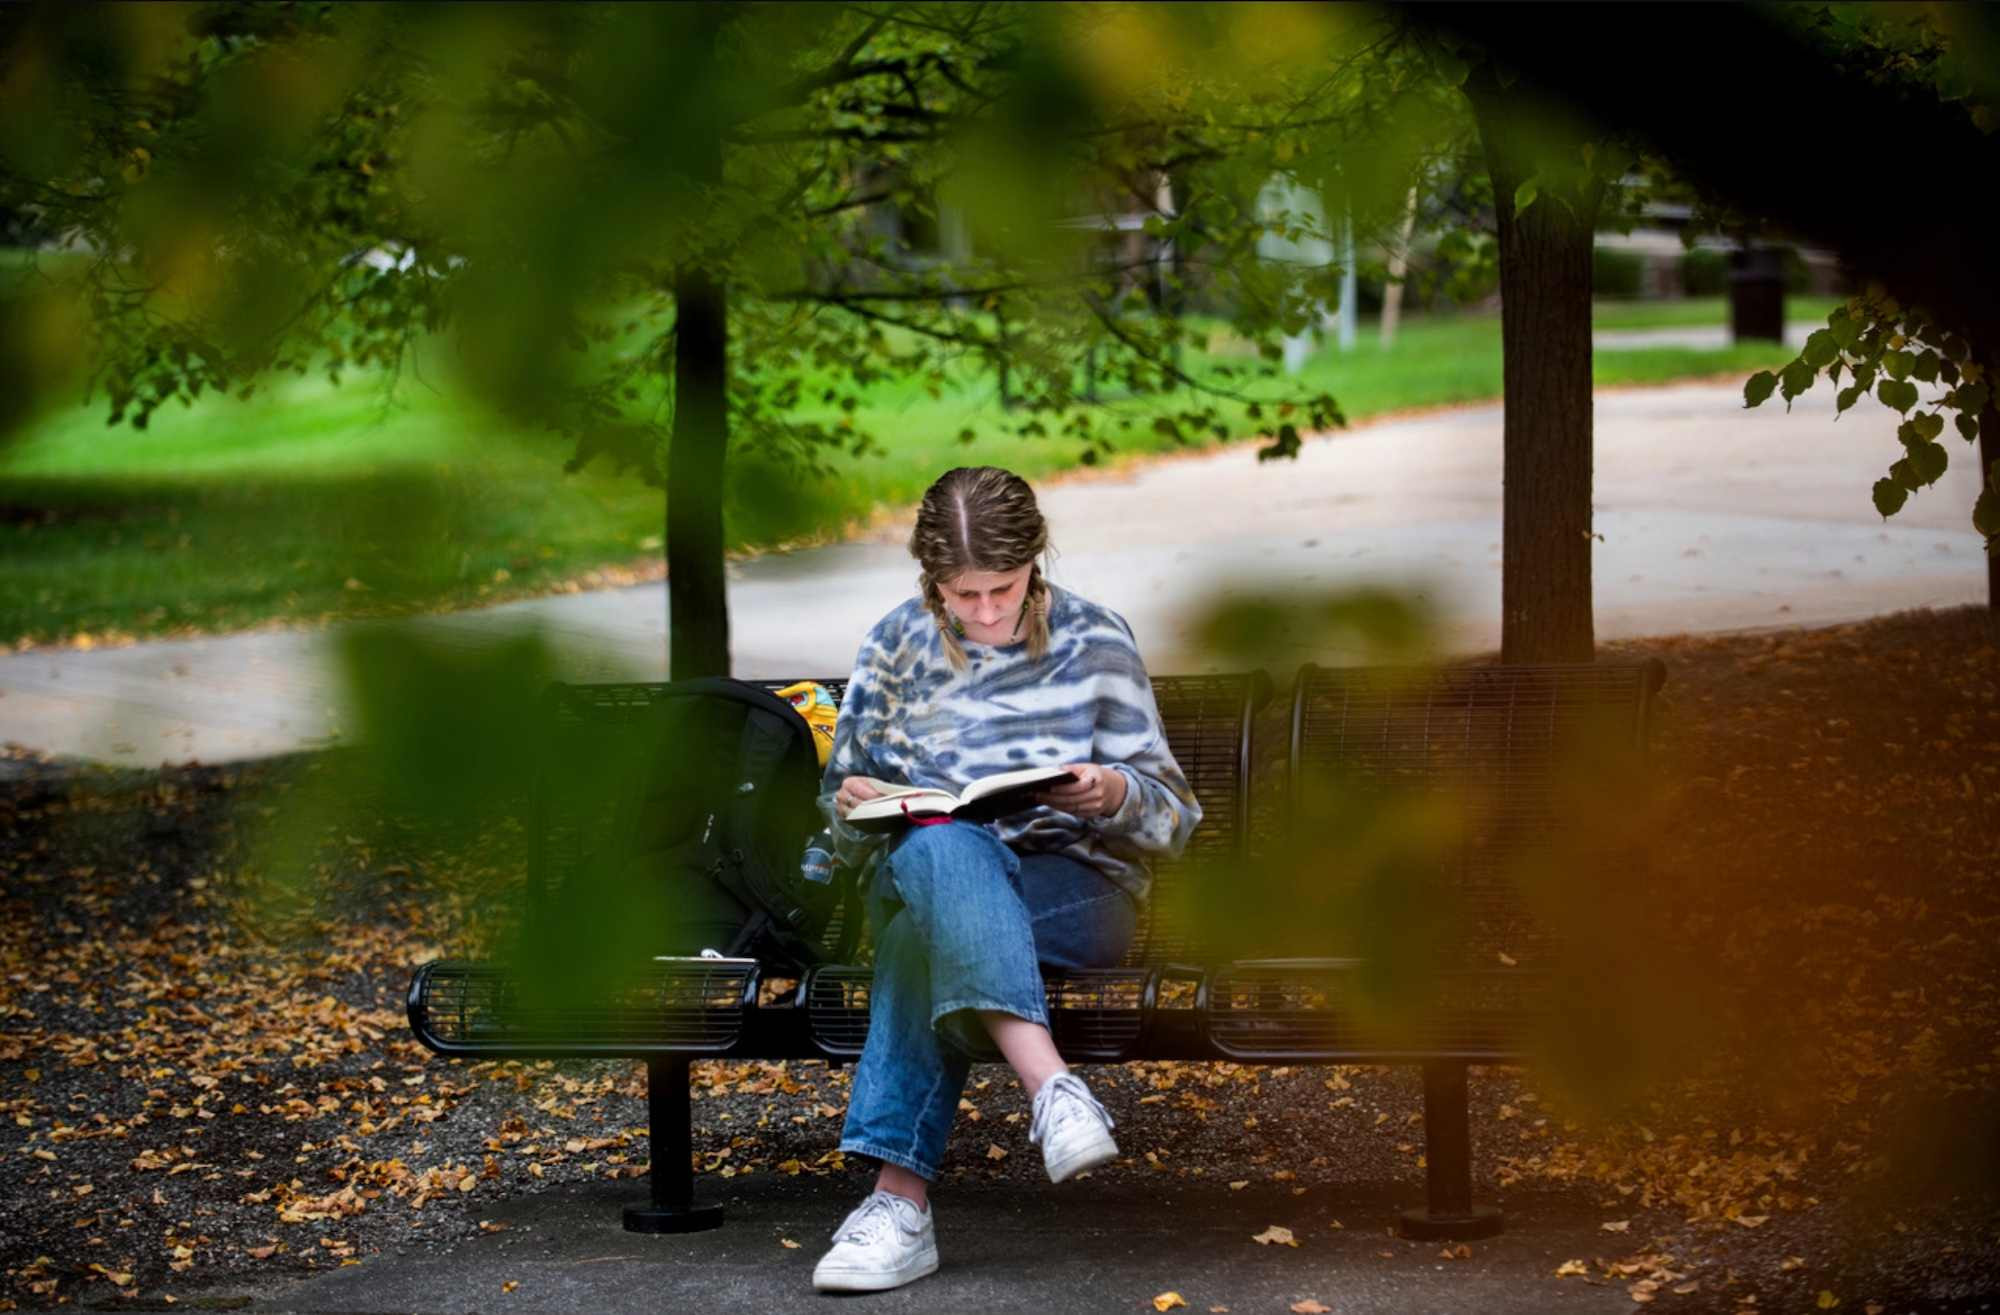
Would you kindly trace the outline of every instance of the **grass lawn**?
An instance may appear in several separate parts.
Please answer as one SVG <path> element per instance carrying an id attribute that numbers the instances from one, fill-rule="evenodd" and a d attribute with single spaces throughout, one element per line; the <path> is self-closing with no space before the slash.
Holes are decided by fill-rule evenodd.
<path id="1" fill-rule="evenodd" d="M 0 642 L 26 644 L 239 629 L 275 620 L 312 620 L 400 605 L 437 609 L 657 574 L 664 521 L 663 494 L 597 466 L 564 476 L 562 441 L 493 423 L 474 404 L 406 374 L 393 396 L 364 375 L 335 388 L 319 377 L 279 382 L 246 403 L 219 398 L 157 412 L 148 431 L 105 426 L 103 402 L 50 415 L 0 454 Z M 937 400 L 902 381 L 880 387 L 857 420 L 880 439 L 884 452 L 842 460 L 835 479 L 785 479 L 737 461 L 725 503 L 733 548 L 834 539 L 878 511 L 911 504 L 940 469 L 953 464 L 1003 464 L 1033 479 L 1074 467 L 1079 449 L 1069 441 L 996 432 L 965 445 L 954 437 L 968 425 L 989 431 L 1002 416 L 990 381 L 975 380 Z M 1409 408 L 1494 400 L 1502 388 L 1498 317 L 1472 315 L 1409 320 L 1389 352 L 1366 325 L 1353 353 L 1320 352 L 1298 382 L 1333 393 L 1351 421 Z M 1604 386 L 1756 371 L 1790 359 L 1782 347 L 1759 345 L 1709 351 L 1661 348 L 1599 353 L 1594 376 Z M 1121 404 L 1132 423 L 1120 448 L 1137 456 L 1177 447 L 1150 429 L 1154 401 Z M 1187 363 L 1198 374 L 1221 363 L 1197 352 Z"/>

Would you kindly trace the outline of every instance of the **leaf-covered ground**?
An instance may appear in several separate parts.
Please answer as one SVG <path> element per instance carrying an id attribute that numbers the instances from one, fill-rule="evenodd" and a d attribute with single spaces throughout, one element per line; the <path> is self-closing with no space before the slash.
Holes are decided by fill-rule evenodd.
<path id="1" fill-rule="evenodd" d="M 1650 875 L 1641 898 L 1620 904 L 1634 972 L 1603 992 L 1629 1001 L 1595 1057 L 1641 1079 L 1613 1092 L 1544 1068 L 1475 1071 L 1474 1130 L 1481 1195 L 1554 1191 L 1603 1212 L 1602 1248 L 1519 1278 L 1524 1284 L 1614 1284 L 1665 1310 L 1928 1310 L 2000 1291 L 2000 971 L 2000 638 L 1986 614 L 1964 610 L 1796 634 L 1645 641 L 1615 650 L 1661 655 L 1671 668 L 1655 737 L 1660 787 Z M 401 1004 L 410 966 L 460 946 L 491 882 L 515 873 L 518 836 L 493 835 L 479 852 L 448 854 L 328 833 L 315 899 L 273 915 L 244 873 L 249 833 L 314 770 L 306 759 L 243 768 L 104 774 L 13 762 L 0 799 L 0 1307 L 146 1300 L 447 1245 L 480 1227 L 477 1206 L 584 1179 L 642 1176 L 648 1163 L 642 1071 L 627 1063 L 467 1065 L 435 1059 L 410 1039 Z M 1411 1070 L 1148 1063 L 1094 1073 L 1129 1155 L 1102 1178 L 1198 1177 L 1295 1203 L 1321 1226 L 1382 1227 L 1341 1204 L 1355 1183 L 1398 1184 L 1411 1204 L 1422 1198 L 1422 1090 Z M 830 1221 L 863 1186 L 834 1151 L 848 1074 L 817 1063 L 701 1065 L 694 1110 L 701 1173 L 824 1176 Z M 1002 1068 L 977 1070 L 941 1187 L 1039 1176 L 1019 1090 Z M 1384 1246 L 1428 1266 L 1479 1252 L 1397 1241 Z"/>

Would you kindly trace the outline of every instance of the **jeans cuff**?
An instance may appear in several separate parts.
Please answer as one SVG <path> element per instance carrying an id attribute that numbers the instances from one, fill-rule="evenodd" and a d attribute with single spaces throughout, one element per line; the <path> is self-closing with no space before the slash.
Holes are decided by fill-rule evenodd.
<path id="1" fill-rule="evenodd" d="M 891 1151 L 870 1142 L 844 1138 L 837 1147 L 843 1153 L 865 1155 L 880 1161 L 896 1165 L 920 1176 L 928 1182 L 935 1181 L 938 1175 L 937 1169 L 918 1160 L 906 1153 Z"/>
<path id="2" fill-rule="evenodd" d="M 1024 1010 L 1016 1005 L 983 998 L 966 998 L 943 1002 L 934 1007 L 931 1021 L 933 1029 L 937 1028 L 939 1021 L 948 1015 L 963 1010 L 989 1010 L 1009 1014 L 1046 1027 L 1050 1025 L 1043 1000 L 1035 1000 L 1028 1010 Z"/>

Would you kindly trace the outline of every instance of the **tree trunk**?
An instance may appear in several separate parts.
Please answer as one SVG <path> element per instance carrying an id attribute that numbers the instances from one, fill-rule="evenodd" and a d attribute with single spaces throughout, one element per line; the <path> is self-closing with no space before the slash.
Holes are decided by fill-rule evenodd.
<path id="1" fill-rule="evenodd" d="M 723 502 L 727 437 L 726 385 L 727 373 L 726 291 L 706 271 L 684 266 L 675 279 L 676 314 L 675 410 L 667 479 L 666 522 L 670 646 L 669 677 L 676 680 L 729 674 L 729 629 L 725 588 Z"/>
<path id="2" fill-rule="evenodd" d="M 1979 423 L 1979 468 L 1981 488 L 1990 487 L 1996 462 L 2000 462 L 2000 400 L 1990 400 L 1981 413 Z M 2000 556 L 1988 555 L 1986 559 L 1990 611 L 2000 615 Z M 1977 359 L 1986 360 L 1992 358 L 1983 356 Z"/>
<path id="3" fill-rule="evenodd" d="M 667 476 L 665 549 L 668 575 L 669 678 L 676 680 L 729 674 L 729 630 L 725 588 L 723 504 L 727 443 L 727 289 L 699 254 L 686 256 L 673 277 L 676 308 L 674 416 Z M 694 115 L 671 130 L 686 135 L 681 145 L 692 203 L 722 182 L 722 125 L 714 112 Z M 696 38 L 712 45 L 726 14 L 720 5 L 705 4 L 695 22 Z"/>
<path id="4" fill-rule="evenodd" d="M 1580 140 L 1568 137 L 1483 70 L 1467 83 L 1495 194 L 1503 333 L 1503 404 L 1502 663 L 1588 662 L 1593 658 L 1591 493 L 1593 432 L 1591 318 L 1593 232 L 1600 188 L 1595 182 L 1558 189 L 1541 176 L 1539 196 L 1517 214 L 1514 201 L 1519 184 L 1540 174 L 1538 159 L 1575 162 Z"/>

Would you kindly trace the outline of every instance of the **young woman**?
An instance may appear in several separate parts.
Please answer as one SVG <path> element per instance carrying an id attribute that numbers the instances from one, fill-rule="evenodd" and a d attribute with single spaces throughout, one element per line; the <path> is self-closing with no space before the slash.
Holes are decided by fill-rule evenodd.
<path id="1" fill-rule="evenodd" d="M 1030 1141 L 1041 1146 L 1050 1180 L 1058 1182 L 1117 1156 L 1109 1115 L 1063 1062 L 1050 1037 L 1040 969 L 1114 966 L 1129 947 L 1153 856 L 1179 853 L 1202 813 L 1164 738 L 1149 679 L 1124 620 L 1047 582 L 1038 563 L 1048 537 L 1031 488 L 1015 474 L 989 467 L 947 472 L 924 495 L 909 548 L 921 567 L 919 594 L 878 621 L 861 646 L 840 712 L 821 797 L 843 862 L 859 866 L 877 944 L 868 1038 L 855 1071 L 840 1149 L 880 1162 L 874 1192 L 844 1220 L 813 1276 L 818 1290 L 865 1291 L 893 1288 L 935 1271 L 938 1262 L 927 1185 L 936 1175 L 974 1050 L 987 1038 L 1015 1070 L 1033 1101 Z M 887 838 L 845 824 L 852 807 L 877 793 L 863 778 L 958 790 L 988 775 L 1034 765 L 1066 766 L 1074 779 L 1049 789 L 1035 806 L 987 824 L 912 825 Z"/>

